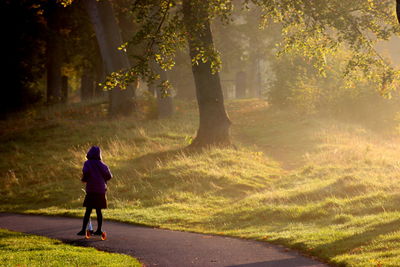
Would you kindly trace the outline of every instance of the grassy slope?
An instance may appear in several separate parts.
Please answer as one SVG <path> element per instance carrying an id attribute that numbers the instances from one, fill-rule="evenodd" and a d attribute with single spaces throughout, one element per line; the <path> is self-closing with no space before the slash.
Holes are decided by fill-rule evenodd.
<path id="1" fill-rule="evenodd" d="M 46 266 L 133 266 L 138 267 L 142 265 L 133 258 L 125 255 L 97 251 L 95 248 L 83 248 L 64 244 L 60 241 L 38 236 L 18 233 L 0 229 L 0 258 L 1 266 L 44 266 L 44 262 Z"/>
<path id="2" fill-rule="evenodd" d="M 194 153 L 183 149 L 195 132 L 198 119 L 191 103 L 179 105 L 177 113 L 172 119 L 142 122 L 129 118 L 105 120 L 99 105 L 72 108 L 49 113 L 45 116 L 35 116 L 3 123 L 0 141 L 0 189 L 1 199 L 0 210 L 78 216 L 82 216 L 83 193 L 80 189 L 80 173 L 86 150 L 93 144 L 98 144 L 104 149 L 103 158 L 116 176 L 110 184 L 108 196 L 111 207 L 105 213 L 106 218 L 174 229 L 223 234 L 259 239 L 287 245 L 339 265 L 358 266 L 400 266 L 400 232 L 397 228 L 400 222 L 399 167 L 399 140 L 379 135 L 359 125 L 353 125 L 326 119 L 309 118 L 305 119 L 282 112 L 270 110 L 262 101 L 246 100 L 228 103 L 228 109 L 233 121 L 233 136 L 240 149 L 215 149 Z M 81 119 L 83 114 L 89 114 L 90 119 Z"/>

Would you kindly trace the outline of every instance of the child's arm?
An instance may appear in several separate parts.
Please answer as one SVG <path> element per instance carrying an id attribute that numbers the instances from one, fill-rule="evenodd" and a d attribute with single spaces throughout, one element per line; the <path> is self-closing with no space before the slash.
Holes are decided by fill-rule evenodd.
<path id="1" fill-rule="evenodd" d="M 86 178 L 85 174 L 83 174 L 81 180 L 82 183 L 87 183 L 87 176 Z"/>
<path id="2" fill-rule="evenodd" d="M 88 169 L 86 165 L 86 161 L 85 163 L 82 170 L 82 176 L 81 180 L 84 184 L 85 183 L 88 181 Z"/>
<path id="3" fill-rule="evenodd" d="M 108 167 L 108 166 L 105 165 L 105 169 L 104 167 L 105 170 L 104 175 L 105 175 L 104 177 L 105 183 L 112 178 L 112 175 Z"/>

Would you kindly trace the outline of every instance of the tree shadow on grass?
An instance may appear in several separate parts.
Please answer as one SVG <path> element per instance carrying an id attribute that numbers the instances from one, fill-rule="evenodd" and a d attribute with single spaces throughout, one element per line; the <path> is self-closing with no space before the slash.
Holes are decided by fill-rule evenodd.
<path id="1" fill-rule="evenodd" d="M 0 208 L 1 212 L 13 212 L 17 213 L 31 211 L 36 210 L 40 210 L 52 207 L 59 207 L 63 209 L 74 208 L 82 208 L 83 198 L 82 196 L 82 202 L 78 203 L 75 203 L 82 193 L 78 186 L 75 192 L 68 192 L 68 194 L 61 194 L 51 189 L 46 189 L 38 193 L 34 187 L 31 191 L 35 191 L 35 196 L 29 196 L 25 198 L 21 198 L 19 195 L 15 195 L 6 199 L 2 204 Z M 68 212 L 64 212 L 64 215 L 68 216 L 70 214 Z M 40 195 L 46 195 L 46 198 L 41 198 Z"/>
<path id="2" fill-rule="evenodd" d="M 213 171 L 207 160 L 202 159 L 202 154 L 210 152 L 206 149 L 183 148 L 173 150 L 151 153 L 129 160 L 123 161 L 118 164 L 121 171 L 118 175 L 124 176 L 125 181 L 123 181 L 115 193 L 115 197 L 127 202 L 136 200 L 146 207 L 164 205 L 168 199 L 174 199 L 174 201 L 179 202 L 188 197 L 195 196 L 209 196 L 222 197 L 227 199 L 236 200 L 240 199 L 246 196 L 251 192 L 259 191 L 259 187 L 250 183 L 246 184 L 224 173 Z M 213 153 L 212 157 L 216 158 L 219 156 Z M 172 163 L 177 160 L 176 164 Z"/>
<path id="3" fill-rule="evenodd" d="M 327 243 L 319 246 L 314 249 L 319 255 L 321 250 L 325 254 L 330 256 L 328 257 L 332 257 L 346 253 L 351 253 L 351 251 L 361 246 L 366 245 L 370 243 L 379 236 L 388 234 L 399 230 L 400 219 L 397 219 L 390 222 L 377 225 L 370 229 L 360 233 L 352 235 L 348 237 L 335 241 L 331 243 Z"/>
<path id="4" fill-rule="evenodd" d="M 220 148 L 218 147 L 212 147 L 214 146 L 204 148 L 198 147 L 187 146 L 181 148 L 164 151 L 161 151 L 153 153 L 149 153 L 120 163 L 121 168 L 128 166 L 135 166 L 139 170 L 150 170 L 155 168 L 161 163 L 166 163 L 172 160 L 174 160 L 179 156 L 186 157 L 200 155 L 214 148 Z M 230 147 L 225 147 L 228 148 Z"/>
<path id="5" fill-rule="evenodd" d="M 165 164 L 171 161 L 178 160 L 177 157 L 189 157 L 195 155 L 201 155 L 205 151 L 197 149 L 184 147 L 177 149 L 150 153 L 131 159 L 118 162 L 116 168 L 112 169 L 116 179 L 125 179 L 123 188 L 113 188 L 113 180 L 110 181 L 111 187 L 107 195 L 113 197 L 113 194 L 122 199 L 139 199 L 153 204 L 157 204 L 155 198 L 170 194 L 173 190 L 188 191 L 201 194 L 207 191 L 216 178 L 205 173 L 197 172 L 193 173 L 189 172 L 179 173 L 190 167 L 190 163 L 181 170 L 181 166 L 172 166 L 169 168 L 157 168 L 161 164 Z M 42 188 L 33 188 L 28 192 L 26 192 L 22 198 L 17 194 L 8 198 L 3 204 L 4 210 L 16 212 L 25 212 L 28 210 L 36 210 L 45 209 L 49 207 L 74 208 L 81 208 L 84 196 L 84 194 L 80 189 L 80 183 L 78 178 L 76 183 L 62 186 L 71 186 L 77 189 L 66 192 L 60 191 L 60 184 L 48 185 Z M 135 171 L 139 172 L 141 177 L 136 177 Z M 53 189 L 58 187 L 58 191 Z M 27 204 L 27 199 L 31 200 Z M 135 188 L 139 189 L 136 193 Z"/>
<path id="6" fill-rule="evenodd" d="M 284 112 L 270 108 L 267 109 L 251 110 L 245 113 L 245 119 L 241 119 L 244 114 L 242 114 L 236 119 L 236 123 L 233 127 L 233 133 L 237 140 L 247 146 L 255 146 L 256 149 L 264 152 L 282 164 L 284 168 L 289 170 L 301 167 L 304 163 L 304 154 L 314 151 L 322 141 L 314 134 L 321 128 L 321 124 L 317 120 L 310 118 L 302 118 L 288 112 Z"/>
<path id="7" fill-rule="evenodd" d="M 178 149 L 170 150 L 152 153 L 149 153 L 133 159 L 125 161 L 126 162 L 121 163 L 121 168 L 123 168 L 127 166 L 134 166 L 139 170 L 150 170 L 155 168 L 158 164 L 167 162 L 174 159 L 176 156 L 181 155 L 189 155 L 195 152 L 190 149 L 186 148 L 180 148 Z"/>

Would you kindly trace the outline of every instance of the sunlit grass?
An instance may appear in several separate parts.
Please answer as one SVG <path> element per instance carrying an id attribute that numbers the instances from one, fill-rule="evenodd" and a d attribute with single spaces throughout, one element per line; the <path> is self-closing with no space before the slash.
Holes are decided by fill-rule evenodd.
<path id="1" fill-rule="evenodd" d="M 142 266 L 137 260 L 129 256 L 98 251 L 93 248 L 83 248 L 64 244 L 60 241 L 48 238 L 27 234 L 18 233 L 0 229 L 0 258 L 1 266 L 122 266 Z"/>
<path id="2" fill-rule="evenodd" d="M 94 143 L 102 147 L 104 160 L 115 174 L 109 185 L 109 209 L 105 211 L 105 218 L 166 228 L 231 235 L 262 240 L 287 245 L 339 265 L 356 266 L 400 266 L 400 233 L 398 229 L 400 221 L 400 162 L 398 158 L 400 151 L 400 140 L 394 135 L 373 131 L 361 124 L 340 122 L 331 118 L 305 117 L 271 109 L 261 100 L 242 100 L 228 103 L 229 113 L 234 123 L 232 133 L 237 148 L 217 148 L 194 152 L 185 148 L 195 134 L 198 119 L 192 103 L 179 103 L 177 113 L 170 119 L 143 121 L 134 117 L 115 119 L 106 118 L 101 112 L 101 105 L 90 104 L 88 113 L 84 105 L 65 110 L 59 109 L 56 117 L 48 113 L 45 118 L 39 116 L 5 122 L 0 145 L 1 199 L 0 210 L 7 211 L 82 216 L 83 194 L 79 180 L 86 151 Z"/>

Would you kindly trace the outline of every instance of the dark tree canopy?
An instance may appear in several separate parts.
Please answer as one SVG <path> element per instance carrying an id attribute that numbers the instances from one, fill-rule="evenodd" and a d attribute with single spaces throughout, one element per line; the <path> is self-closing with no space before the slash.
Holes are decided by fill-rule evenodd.
<path id="1" fill-rule="evenodd" d="M 1 17 L 4 36 L 7 36 L 7 41 L 3 42 L 6 63 L 2 72 L 4 93 L 2 100 L 0 113 L 3 114 L 23 108 L 41 101 L 45 102 L 46 91 L 44 90 L 45 84 L 46 64 L 57 63 L 59 69 L 58 73 L 57 86 L 63 88 L 64 69 L 72 69 L 78 74 L 85 68 L 92 68 L 100 64 L 98 60 L 98 50 L 92 30 L 89 26 L 87 16 L 85 16 L 81 5 L 72 5 L 64 8 L 58 1 L 48 0 L 23 0 L 21 1 L 4 1 L 0 2 Z M 54 102 L 59 102 L 61 97 L 59 93 Z"/>
<path id="2" fill-rule="evenodd" d="M 0 114 L 19 109 L 30 103 L 40 100 L 40 93 L 36 91 L 37 81 L 43 72 L 44 68 L 45 50 L 45 24 L 39 11 L 31 1 L 13 1 L 1 1 L 0 5 L 2 34 L 7 38 L 3 40 L 3 53 L 5 57 L 5 63 L 2 64 L 2 88 L 3 94 L 0 104 Z"/>

